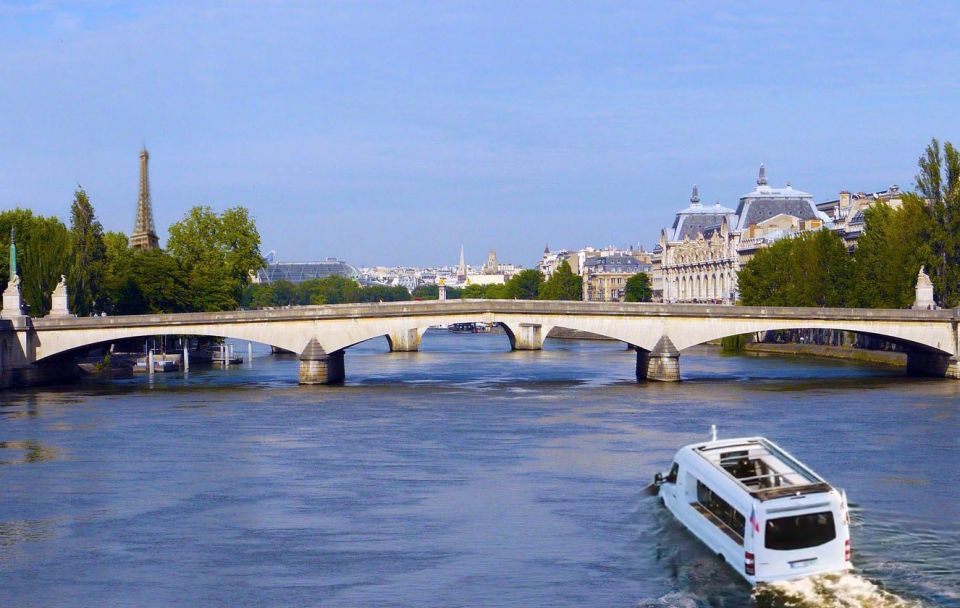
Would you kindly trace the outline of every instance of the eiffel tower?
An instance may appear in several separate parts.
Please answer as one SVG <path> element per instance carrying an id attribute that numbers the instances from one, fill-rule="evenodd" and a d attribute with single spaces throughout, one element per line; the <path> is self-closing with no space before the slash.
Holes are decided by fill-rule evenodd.
<path id="1" fill-rule="evenodd" d="M 139 196 L 135 226 L 130 238 L 130 246 L 135 249 L 149 250 L 159 248 L 159 240 L 155 231 L 149 187 L 148 172 L 148 164 L 149 154 L 144 146 L 140 154 L 140 171 Z"/>

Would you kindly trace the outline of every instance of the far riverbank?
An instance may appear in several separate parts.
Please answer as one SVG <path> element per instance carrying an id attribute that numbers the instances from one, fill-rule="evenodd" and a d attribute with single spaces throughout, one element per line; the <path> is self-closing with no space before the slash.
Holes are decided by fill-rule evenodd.
<path id="1" fill-rule="evenodd" d="M 852 360 L 894 366 L 905 367 L 907 363 L 907 353 L 890 351 L 860 349 L 849 347 L 809 344 L 746 343 L 745 348 L 745 354 L 778 354 Z"/>
<path id="2" fill-rule="evenodd" d="M 763 355 L 768 354 L 790 355 L 849 360 L 900 367 L 906 367 L 907 361 L 906 353 L 890 351 L 863 349 L 841 346 L 791 343 L 787 344 L 750 342 L 745 345 L 743 354 Z M 557 327 L 552 329 L 549 338 L 562 339 L 613 340 L 607 337 L 586 332 Z M 712 341 L 705 344 L 712 346 L 720 346 L 720 341 Z"/>

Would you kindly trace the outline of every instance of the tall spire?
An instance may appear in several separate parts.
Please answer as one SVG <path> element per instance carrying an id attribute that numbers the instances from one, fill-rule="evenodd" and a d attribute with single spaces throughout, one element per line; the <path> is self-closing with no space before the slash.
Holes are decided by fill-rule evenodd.
<path id="1" fill-rule="evenodd" d="M 694 185 L 692 191 L 690 201 L 692 205 L 700 205 L 700 198 L 698 189 L 698 185 Z"/>
<path id="2" fill-rule="evenodd" d="M 15 228 L 11 226 L 10 236 L 9 267 L 9 277 L 12 279 L 17 273 L 17 259 L 15 239 Z"/>
<path id="3" fill-rule="evenodd" d="M 756 182 L 758 186 L 768 186 L 768 180 L 767 182 L 765 167 L 763 163 L 760 163 L 759 174 Z"/>
<path id="4" fill-rule="evenodd" d="M 461 245 L 460 254 L 459 258 L 458 269 L 458 276 L 466 277 L 467 273 L 464 254 L 464 248 L 462 243 Z"/>
<path id="5" fill-rule="evenodd" d="M 149 185 L 148 172 L 148 166 L 149 154 L 145 146 L 140 153 L 140 171 L 139 194 L 135 226 L 130 238 L 130 244 L 131 248 L 147 250 L 159 248 L 159 240 L 155 231 Z"/>

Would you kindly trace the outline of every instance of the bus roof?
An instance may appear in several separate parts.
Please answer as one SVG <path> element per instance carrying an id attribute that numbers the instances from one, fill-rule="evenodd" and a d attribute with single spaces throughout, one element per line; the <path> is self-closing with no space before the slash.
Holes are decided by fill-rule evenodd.
<path id="1" fill-rule="evenodd" d="M 691 452 L 700 456 L 716 470 L 735 481 L 739 488 L 753 497 L 762 501 L 796 495 L 828 492 L 833 489 L 827 482 L 805 465 L 777 445 L 763 437 L 749 437 L 705 442 L 687 446 Z"/>

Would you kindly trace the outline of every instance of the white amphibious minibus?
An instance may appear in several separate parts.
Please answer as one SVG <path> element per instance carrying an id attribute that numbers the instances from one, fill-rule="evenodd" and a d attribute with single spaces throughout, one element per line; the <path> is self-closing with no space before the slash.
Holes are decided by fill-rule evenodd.
<path id="1" fill-rule="evenodd" d="M 656 475 L 655 480 L 661 500 L 677 519 L 713 551 L 720 555 L 751 584 L 798 578 L 811 575 L 852 569 L 850 557 L 849 517 L 845 494 L 836 490 L 810 469 L 772 442 L 762 437 L 716 440 L 714 428 L 714 440 L 685 446 L 678 451 L 668 473 Z"/>

